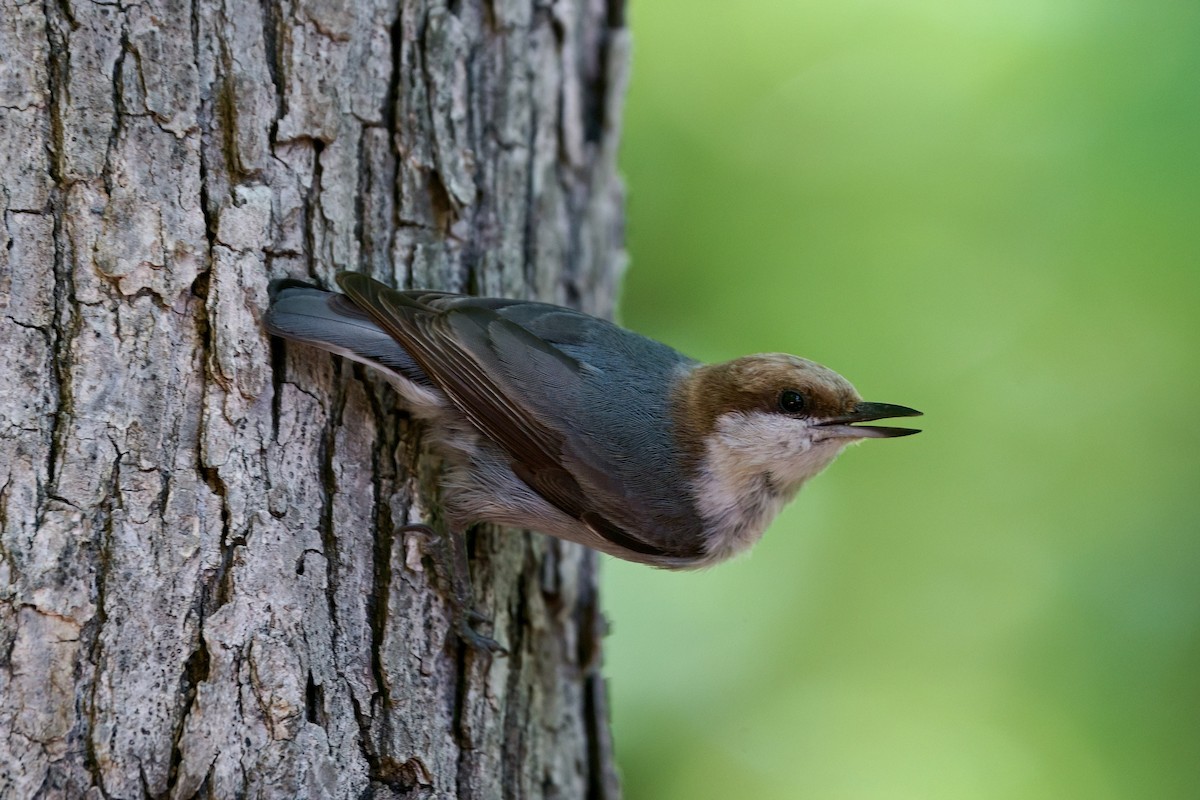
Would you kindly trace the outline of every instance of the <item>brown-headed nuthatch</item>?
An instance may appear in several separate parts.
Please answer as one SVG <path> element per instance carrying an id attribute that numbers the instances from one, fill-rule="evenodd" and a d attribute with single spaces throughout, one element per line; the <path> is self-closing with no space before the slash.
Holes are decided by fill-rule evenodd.
<path id="1" fill-rule="evenodd" d="M 361 274 L 342 273 L 337 280 L 345 295 L 287 282 L 276 289 L 265 323 L 270 333 L 312 345 L 371 366 L 386 375 L 415 417 L 423 419 L 448 466 L 443 483 L 458 634 L 474 647 L 499 648 L 469 624 L 483 619 L 473 611 L 462 534 L 470 524 L 484 522 L 539 531 L 625 559 L 670 569 L 703 568 L 751 547 L 784 504 L 848 445 L 863 439 L 906 436 L 916 429 L 855 424 L 921 413 L 903 406 L 862 401 L 850 382 L 822 365 L 787 354 L 761 354 L 712 365 L 701 364 L 660 343 L 580 312 L 549 304 L 425 291 L 395 291 Z"/>

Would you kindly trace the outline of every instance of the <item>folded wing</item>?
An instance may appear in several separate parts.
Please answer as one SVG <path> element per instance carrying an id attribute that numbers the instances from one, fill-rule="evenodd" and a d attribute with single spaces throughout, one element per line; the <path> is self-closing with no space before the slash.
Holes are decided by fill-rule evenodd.
<path id="1" fill-rule="evenodd" d="M 674 351 L 587 315 L 550 305 L 425 292 L 397 292 L 361 274 L 343 273 L 338 282 L 349 297 L 402 346 L 421 370 L 471 422 L 505 451 L 516 474 L 547 501 L 618 546 L 652 558 L 687 559 L 699 557 L 698 521 L 685 487 L 669 485 L 677 457 L 663 408 L 669 373 L 687 360 Z M 650 407 L 649 419 L 638 419 L 638 408 Z M 618 376 L 612 358 L 626 366 Z"/>

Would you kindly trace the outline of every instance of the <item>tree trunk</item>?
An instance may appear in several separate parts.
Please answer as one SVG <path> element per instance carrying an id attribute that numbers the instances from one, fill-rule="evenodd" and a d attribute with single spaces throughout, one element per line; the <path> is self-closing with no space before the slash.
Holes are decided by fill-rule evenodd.
<path id="1" fill-rule="evenodd" d="M 1 1 L 0 25 L 0 664 L 0 797 L 465 797 L 616 797 L 598 644 L 604 627 L 598 608 L 594 553 L 537 535 L 484 529 L 472 538 L 476 591 L 510 657 L 490 659 L 464 649 L 449 631 L 449 611 L 416 538 L 391 531 L 434 514 L 437 463 L 421 457 L 420 433 L 383 383 L 350 362 L 268 340 L 259 326 L 271 278 L 300 277 L 328 285 L 338 270 L 361 270 L 394 285 L 543 298 L 607 314 L 622 261 L 622 191 L 613 165 L 629 48 L 619 0 L 149 0 L 139 3 Z"/>

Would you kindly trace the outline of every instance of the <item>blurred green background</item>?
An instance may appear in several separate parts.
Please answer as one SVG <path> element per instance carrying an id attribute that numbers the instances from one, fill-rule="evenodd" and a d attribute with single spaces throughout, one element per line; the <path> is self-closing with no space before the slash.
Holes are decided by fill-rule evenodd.
<path id="1" fill-rule="evenodd" d="M 684 798 L 827 799 L 1199 798 L 1200 792 L 1200 430 L 1194 410 L 1200 391 L 1200 2 L 1047 0 L 872 2 L 632 0 L 630 12 L 636 50 L 623 147 L 632 260 L 621 307 L 624 323 L 707 361 L 778 349 L 814 358 L 847 375 L 868 399 L 912 405 L 926 412 L 921 436 L 855 447 L 806 488 L 749 556 L 703 573 L 670 574 L 607 559 L 604 600 L 614 629 L 606 648 L 617 749 L 628 800 Z"/>

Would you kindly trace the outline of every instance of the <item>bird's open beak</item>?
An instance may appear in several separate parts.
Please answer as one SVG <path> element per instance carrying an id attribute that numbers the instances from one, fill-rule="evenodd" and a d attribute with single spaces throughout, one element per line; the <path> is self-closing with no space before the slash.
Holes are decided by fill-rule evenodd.
<path id="1" fill-rule="evenodd" d="M 815 426 L 833 437 L 862 438 L 891 438 L 912 435 L 921 431 L 917 429 L 879 426 L 855 425 L 854 423 L 897 417 L 921 416 L 922 412 L 904 406 L 884 403 L 859 402 L 850 413 L 818 422 Z"/>

